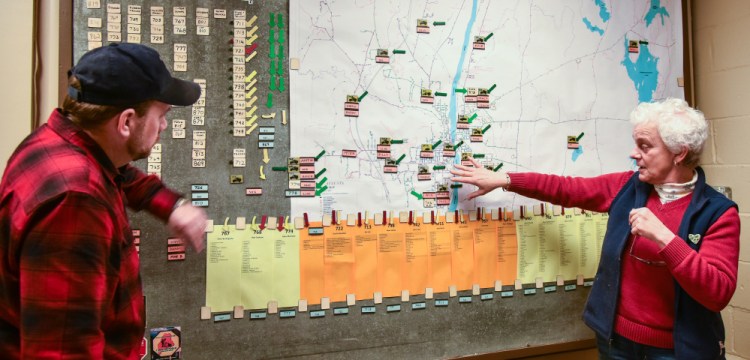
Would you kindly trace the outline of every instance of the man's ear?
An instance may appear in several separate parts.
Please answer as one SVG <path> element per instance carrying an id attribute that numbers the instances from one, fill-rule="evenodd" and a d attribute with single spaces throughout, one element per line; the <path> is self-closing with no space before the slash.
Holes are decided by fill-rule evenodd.
<path id="1" fill-rule="evenodd" d="M 135 124 L 134 123 L 136 115 L 135 110 L 131 108 L 129 108 L 117 114 L 116 123 L 116 130 L 118 134 L 124 137 L 129 137 L 132 133 Z"/>

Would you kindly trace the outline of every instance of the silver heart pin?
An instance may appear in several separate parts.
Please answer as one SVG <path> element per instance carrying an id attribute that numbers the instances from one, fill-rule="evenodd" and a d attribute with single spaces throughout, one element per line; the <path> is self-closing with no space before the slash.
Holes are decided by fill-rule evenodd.
<path id="1" fill-rule="evenodd" d="M 688 238 L 692 243 L 696 244 L 700 241 L 701 235 L 699 234 L 690 234 L 689 233 Z"/>

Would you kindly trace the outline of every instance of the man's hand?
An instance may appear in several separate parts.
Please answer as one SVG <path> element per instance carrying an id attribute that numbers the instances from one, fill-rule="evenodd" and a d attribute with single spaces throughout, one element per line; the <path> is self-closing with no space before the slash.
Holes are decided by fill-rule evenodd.
<path id="1" fill-rule="evenodd" d="M 182 239 L 190 245 L 197 254 L 205 249 L 205 244 L 204 235 L 207 217 L 204 210 L 186 203 L 186 204 L 179 206 L 173 211 L 168 220 L 168 226 L 174 235 Z"/>

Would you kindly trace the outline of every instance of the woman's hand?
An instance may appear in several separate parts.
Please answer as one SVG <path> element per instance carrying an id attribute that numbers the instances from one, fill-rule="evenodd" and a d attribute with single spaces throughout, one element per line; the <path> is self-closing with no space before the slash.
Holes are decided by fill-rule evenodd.
<path id="1" fill-rule="evenodd" d="M 665 247 L 670 242 L 674 239 L 675 235 L 652 213 L 650 209 L 643 207 L 644 208 L 632 209 L 629 215 L 629 221 L 632 234 L 646 238 L 656 243 L 660 249 Z"/>
<path id="2" fill-rule="evenodd" d="M 450 172 L 453 176 L 450 181 L 474 185 L 479 188 L 467 196 L 467 201 L 485 194 L 499 187 L 505 187 L 508 185 L 507 180 L 507 174 L 503 172 L 499 173 L 494 172 L 487 169 L 477 162 L 473 158 L 469 158 L 474 167 L 465 166 L 457 163 Z"/>

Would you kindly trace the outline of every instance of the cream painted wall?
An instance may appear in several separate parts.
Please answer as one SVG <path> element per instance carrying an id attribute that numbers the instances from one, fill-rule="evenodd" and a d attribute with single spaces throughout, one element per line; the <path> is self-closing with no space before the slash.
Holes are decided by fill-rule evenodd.
<path id="1" fill-rule="evenodd" d="M 750 306 L 750 211 L 750 116 L 750 17 L 750 0 L 693 0 L 694 69 L 696 90 L 696 105 L 710 121 L 711 136 L 702 160 L 710 184 L 729 186 L 733 189 L 733 199 L 738 203 L 743 227 L 741 236 L 739 272 L 737 290 L 730 304 L 722 313 L 727 331 L 727 349 L 732 358 L 750 359 Z"/>
<path id="2" fill-rule="evenodd" d="M 0 0 L 0 33 L 4 34 L 0 39 L 0 48 L 4 50 L 0 60 L 0 67 L 4 85 L 0 87 L 0 106 L 3 110 L 3 117 L 0 121 L 0 172 L 4 171 L 7 160 L 17 145 L 31 131 L 32 101 L 32 60 L 33 16 L 33 2 L 26 0 Z"/>
<path id="3" fill-rule="evenodd" d="M 54 109 L 60 106 L 58 98 L 58 78 L 60 73 L 66 73 L 68 69 L 59 67 L 59 37 L 60 33 L 59 29 L 60 25 L 59 21 L 60 5 L 60 0 L 40 0 L 40 15 L 43 21 L 40 21 L 40 52 L 42 65 L 41 70 L 40 98 L 39 117 L 39 123 L 46 122 L 49 115 Z"/>
<path id="4" fill-rule="evenodd" d="M 0 88 L 0 107 L 5 110 L 6 119 L 0 120 L 0 174 L 4 171 L 8 159 L 15 148 L 32 129 L 32 113 L 33 101 L 32 86 L 34 75 L 33 62 L 33 28 L 34 24 L 33 1 L 27 0 L 0 0 L 0 29 L 2 33 L 15 35 L 0 37 L 0 45 L 6 50 L 0 60 L 2 75 L 8 85 L 13 83 L 13 87 Z M 60 2 L 56 0 L 39 0 L 39 9 L 41 18 L 39 40 L 40 65 L 37 71 L 40 76 L 39 101 L 39 123 L 45 122 L 51 111 L 58 106 L 58 74 L 68 70 L 58 67 L 59 40 L 59 22 Z"/>

